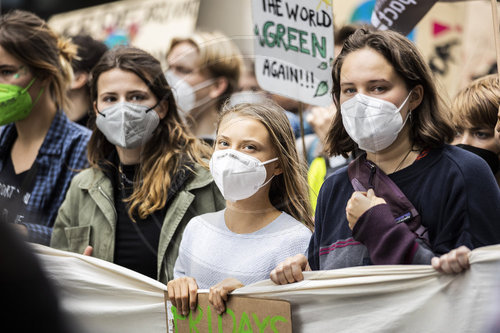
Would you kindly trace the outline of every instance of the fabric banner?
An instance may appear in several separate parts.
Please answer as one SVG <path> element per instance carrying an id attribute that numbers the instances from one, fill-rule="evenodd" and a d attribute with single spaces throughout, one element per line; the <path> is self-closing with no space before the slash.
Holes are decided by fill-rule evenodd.
<path id="1" fill-rule="evenodd" d="M 422 18 L 432 7 L 438 0 L 377 0 L 372 14 L 371 21 L 372 25 L 378 29 L 383 30 L 394 30 L 406 35 L 410 33 L 411 31 Z"/>
<path id="2" fill-rule="evenodd" d="M 493 320 L 500 317 L 500 282 L 498 278 L 500 271 L 500 245 L 475 249 L 470 256 L 471 268 L 466 272 L 456 275 L 439 274 L 429 266 L 368 266 L 316 272 L 305 272 L 305 280 L 291 285 L 276 286 L 269 279 L 236 290 L 231 297 L 241 296 L 283 300 L 291 303 L 292 325 L 294 332 L 358 332 L 488 332 Z M 166 286 L 152 279 L 127 269 L 102 260 L 33 244 L 35 250 L 48 274 L 55 282 L 60 290 L 64 309 L 76 318 L 86 332 L 167 332 L 167 319 L 164 297 Z"/>

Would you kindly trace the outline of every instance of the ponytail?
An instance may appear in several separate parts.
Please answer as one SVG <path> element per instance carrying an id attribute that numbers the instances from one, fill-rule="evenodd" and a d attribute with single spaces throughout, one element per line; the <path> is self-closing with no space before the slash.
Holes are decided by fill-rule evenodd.
<path id="1" fill-rule="evenodd" d="M 74 77 L 74 73 L 73 72 L 71 63 L 73 59 L 77 58 L 77 46 L 70 41 L 72 40 L 58 36 L 57 41 L 57 47 L 59 51 L 59 60 L 62 71 L 61 73 L 65 82 L 69 83 L 70 85 Z"/>

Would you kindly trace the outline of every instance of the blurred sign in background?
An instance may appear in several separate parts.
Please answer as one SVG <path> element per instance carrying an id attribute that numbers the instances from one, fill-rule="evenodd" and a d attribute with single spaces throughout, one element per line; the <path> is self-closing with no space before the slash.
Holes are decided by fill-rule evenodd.
<path id="1" fill-rule="evenodd" d="M 71 23 L 66 31 L 77 31 L 81 26 L 95 33 L 100 30 L 97 37 L 101 39 L 108 39 L 108 43 L 113 41 L 127 40 L 139 47 L 143 46 L 147 50 L 162 58 L 168 47 L 169 35 L 187 35 L 192 29 L 211 30 L 219 30 L 232 38 L 246 57 L 252 57 L 254 38 L 252 15 L 252 0 L 125 0 L 112 2 L 99 0 L 70 1 L 62 0 L 1 0 L 2 13 L 14 7 L 30 10 L 51 21 L 57 29 L 62 29 L 64 20 Z M 451 98 L 457 91 L 471 80 L 495 69 L 496 59 L 491 7 L 490 2 L 485 0 L 475 1 L 445 2 L 438 1 L 416 26 L 408 37 L 418 45 L 427 61 Z M 334 22 L 336 28 L 347 23 L 369 23 L 376 0 L 311 0 L 316 6 L 326 2 L 333 6 Z M 182 2 L 191 7 L 184 12 L 195 16 L 185 15 L 183 25 L 171 24 L 179 18 L 168 14 L 160 14 L 161 9 L 149 11 L 151 17 L 145 15 L 145 8 L 164 3 L 163 9 L 172 10 L 169 4 Z M 137 14 L 130 12 L 126 15 L 118 15 L 115 9 L 124 6 L 128 3 L 141 3 L 136 8 Z M 73 10 L 105 3 L 107 6 L 88 8 L 95 16 L 93 20 L 81 20 L 83 12 Z M 111 25 L 120 21 L 123 26 Z"/>

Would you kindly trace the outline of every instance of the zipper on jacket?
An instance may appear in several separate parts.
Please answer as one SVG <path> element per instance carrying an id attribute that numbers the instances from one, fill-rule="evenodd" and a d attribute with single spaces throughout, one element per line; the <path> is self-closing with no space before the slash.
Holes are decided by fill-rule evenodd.
<path id="1" fill-rule="evenodd" d="M 376 166 L 372 163 L 368 161 L 366 161 L 366 162 L 370 169 L 369 183 L 369 187 L 373 189 L 374 188 L 373 181 L 374 176 L 376 172 Z"/>
<path id="2" fill-rule="evenodd" d="M 118 217 L 116 209 L 114 205 L 114 203 L 104 191 L 103 191 L 101 186 L 98 186 L 98 188 L 101 193 L 109 202 L 113 208 L 115 215 L 115 219 L 119 218 Z"/>

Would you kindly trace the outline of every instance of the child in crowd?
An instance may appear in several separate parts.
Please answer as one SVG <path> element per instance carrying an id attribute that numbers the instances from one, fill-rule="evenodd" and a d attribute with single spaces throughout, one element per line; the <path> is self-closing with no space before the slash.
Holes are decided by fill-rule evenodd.
<path id="1" fill-rule="evenodd" d="M 496 178 L 498 184 L 500 185 L 500 143 L 496 141 L 494 135 L 497 118 L 497 114 L 500 106 L 500 82 L 498 74 L 492 74 L 477 79 L 472 82 L 455 96 L 452 107 L 453 115 L 453 122 L 455 126 L 456 133 L 453 144 L 470 151 L 481 157 L 487 162 Z"/>
<path id="2" fill-rule="evenodd" d="M 283 109 L 272 101 L 258 104 L 239 104 L 226 108 L 218 122 L 215 151 L 210 162 L 210 168 L 215 181 L 226 200 L 226 209 L 196 217 L 188 225 L 184 233 L 174 271 L 175 280 L 168 282 L 168 297 L 181 313 L 186 314 L 196 306 L 197 288 L 210 288 L 209 300 L 219 313 L 224 311 L 228 293 L 244 285 L 268 278 L 270 271 L 280 262 L 295 252 L 305 252 L 310 239 L 313 226 L 311 210 L 308 202 L 305 165 L 299 162 L 293 132 Z"/>

